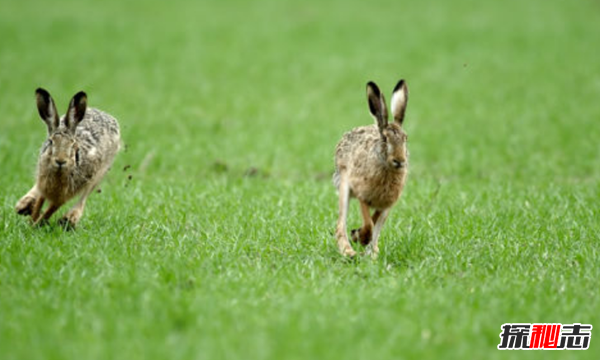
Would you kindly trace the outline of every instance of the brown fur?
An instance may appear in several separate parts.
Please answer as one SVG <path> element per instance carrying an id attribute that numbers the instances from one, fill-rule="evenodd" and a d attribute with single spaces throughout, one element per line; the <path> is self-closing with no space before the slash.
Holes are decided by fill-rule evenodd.
<path id="1" fill-rule="evenodd" d="M 62 224 L 74 227 L 82 216 L 87 198 L 109 169 L 120 146 L 120 133 L 117 121 L 111 116 L 99 110 L 87 107 L 87 96 L 82 92 L 77 93 L 70 102 L 66 115 L 59 119 L 52 99 L 49 93 L 41 88 L 36 91 L 39 114 L 48 127 L 49 136 L 42 146 L 37 167 L 37 181 L 33 188 L 19 200 L 16 206 L 17 213 L 23 215 L 31 215 L 34 224 L 43 224 L 63 205 L 77 195 L 81 193 L 81 198 L 61 220 Z M 46 199 L 50 204 L 42 215 L 42 208 Z"/>
<path id="2" fill-rule="evenodd" d="M 376 121 L 375 125 L 358 127 L 346 133 L 336 147 L 334 183 L 338 189 L 340 198 L 339 204 L 340 210 L 336 235 L 340 253 L 350 256 L 356 255 L 348 240 L 346 228 L 348 198 L 356 198 L 360 201 L 363 226 L 359 229 L 352 231 L 352 239 L 365 245 L 372 244 L 367 250 L 375 257 L 378 252 L 378 241 L 379 233 L 392 207 L 400 197 L 406 181 L 408 166 L 407 136 L 402 127 L 408 96 L 406 85 L 402 79 L 396 86 L 392 99 L 393 123 L 388 123 L 385 99 L 375 84 L 370 82 L 367 86 L 367 94 L 369 109 Z M 373 216 L 370 215 L 370 208 L 375 210 Z"/>

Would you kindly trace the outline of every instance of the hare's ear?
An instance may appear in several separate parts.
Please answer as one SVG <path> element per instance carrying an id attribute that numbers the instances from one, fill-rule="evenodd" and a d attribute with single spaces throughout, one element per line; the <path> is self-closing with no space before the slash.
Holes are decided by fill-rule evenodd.
<path id="1" fill-rule="evenodd" d="M 84 118 L 87 106 L 87 97 L 86 92 L 80 91 L 71 99 L 67 113 L 65 117 L 65 124 L 66 128 L 72 132 L 74 132 L 77 126 Z"/>
<path id="2" fill-rule="evenodd" d="M 367 83 L 367 96 L 369 107 L 370 112 L 376 121 L 381 133 L 386 126 L 388 122 L 388 116 L 386 104 L 385 99 L 383 95 L 378 87 L 374 82 L 371 81 Z"/>
<path id="3" fill-rule="evenodd" d="M 36 101 L 39 114 L 41 118 L 46 124 L 48 129 L 48 133 L 51 134 L 59 125 L 59 117 L 53 100 L 50 94 L 45 89 L 39 88 L 36 91 Z"/>
<path id="4" fill-rule="evenodd" d="M 402 125 L 408 100 L 408 89 L 405 81 L 403 79 L 398 82 L 393 91 L 391 102 L 391 107 L 394 121 L 400 125 Z"/>

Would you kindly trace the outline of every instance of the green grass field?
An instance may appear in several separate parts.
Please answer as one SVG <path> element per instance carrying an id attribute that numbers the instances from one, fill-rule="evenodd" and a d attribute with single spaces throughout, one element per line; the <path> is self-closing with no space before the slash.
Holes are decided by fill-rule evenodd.
<path id="1" fill-rule="evenodd" d="M 144 1 L 59 1 L 2 1 L 0 17 L 0 359 L 505 359 L 600 358 L 600 105 L 600 4 L 593 0 L 419 1 Z M 347 262 L 337 254 L 333 233 L 337 216 L 337 197 L 331 182 L 334 147 L 344 131 L 370 122 L 364 88 L 367 80 L 376 80 L 388 97 L 398 78 L 406 78 L 411 92 L 405 125 L 410 136 L 411 170 L 406 188 L 382 232 L 379 261 L 362 258 Z M 37 152 L 47 132 L 35 108 L 34 91 L 39 85 L 49 89 L 62 113 L 75 91 L 86 90 L 90 104 L 118 117 L 125 146 L 98 193 L 92 195 L 78 230 L 67 233 L 55 225 L 63 207 L 50 226 L 36 230 L 14 212 L 14 204 L 33 184 Z M 500 326 L 507 322 L 578 322 L 596 325 L 588 351 L 498 352 Z M 359 226 L 358 203 L 352 202 L 349 227 Z"/>

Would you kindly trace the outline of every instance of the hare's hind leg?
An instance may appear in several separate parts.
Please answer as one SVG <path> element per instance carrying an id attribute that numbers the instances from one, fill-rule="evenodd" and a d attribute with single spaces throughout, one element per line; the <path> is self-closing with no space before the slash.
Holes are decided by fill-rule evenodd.
<path id="1" fill-rule="evenodd" d="M 361 213 L 363 220 L 363 225 L 361 228 L 352 230 L 351 233 L 352 240 L 355 242 L 359 242 L 363 245 L 368 245 L 372 238 L 372 233 L 374 222 L 370 214 L 370 210 L 368 205 L 359 199 Z"/>
<path id="2" fill-rule="evenodd" d="M 38 199 L 41 195 L 38 189 L 36 184 L 18 201 L 15 207 L 15 211 L 20 215 L 30 215 L 33 213 L 34 207 Z"/>
<path id="3" fill-rule="evenodd" d="M 373 259 L 377 258 L 379 253 L 378 242 L 381 231 L 383 226 L 386 221 L 391 209 L 390 208 L 383 210 L 376 210 L 373 215 L 373 219 L 375 222 L 373 233 L 373 238 L 367 249 L 367 254 L 370 254 Z"/>
<path id="4" fill-rule="evenodd" d="M 336 237 L 339 250 L 342 255 L 352 257 L 356 255 L 356 253 L 352 248 L 349 242 L 347 232 L 347 228 L 346 224 L 349 202 L 350 189 L 347 177 L 343 174 L 341 174 L 339 188 L 339 216 L 336 229 Z"/>

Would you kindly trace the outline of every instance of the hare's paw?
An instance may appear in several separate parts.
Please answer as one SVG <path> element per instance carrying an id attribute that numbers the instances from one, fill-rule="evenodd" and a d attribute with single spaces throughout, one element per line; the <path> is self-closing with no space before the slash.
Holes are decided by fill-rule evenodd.
<path id="1" fill-rule="evenodd" d="M 69 212 L 62 217 L 59 221 L 59 225 L 64 228 L 70 230 L 75 228 L 80 219 L 82 214 L 81 211 L 75 210 L 70 210 Z"/>
<path id="2" fill-rule="evenodd" d="M 346 233 L 344 229 L 340 227 L 340 228 L 337 229 L 336 234 L 337 245 L 340 253 L 344 256 L 348 257 L 352 257 L 356 256 L 356 252 L 355 252 L 350 244 Z"/>
<path id="3" fill-rule="evenodd" d="M 361 228 L 352 230 L 351 233 L 351 240 L 354 242 L 359 242 L 364 246 L 368 245 L 371 242 L 372 238 L 372 231 L 370 230 L 366 231 L 362 226 Z"/>
<path id="4" fill-rule="evenodd" d="M 365 254 L 371 257 L 372 260 L 376 260 L 377 259 L 379 254 L 379 250 L 378 246 L 373 246 L 369 245 L 366 250 Z"/>
<path id="5" fill-rule="evenodd" d="M 349 246 L 342 249 L 341 250 L 341 254 L 345 257 L 354 258 L 357 254 L 355 250 L 354 250 Z"/>
<path id="6" fill-rule="evenodd" d="M 39 218 L 31 223 L 34 228 L 40 228 L 49 224 L 49 222 L 48 220 L 43 218 L 44 217 L 37 217 Z"/>
<path id="7" fill-rule="evenodd" d="M 20 199 L 17 203 L 15 207 L 15 211 L 20 215 L 25 215 L 23 216 L 31 215 L 33 210 L 34 205 L 37 199 L 34 197 L 30 195 L 26 195 Z"/>

